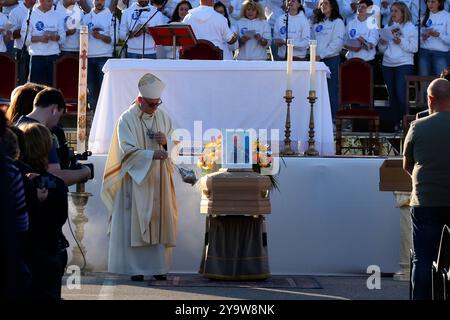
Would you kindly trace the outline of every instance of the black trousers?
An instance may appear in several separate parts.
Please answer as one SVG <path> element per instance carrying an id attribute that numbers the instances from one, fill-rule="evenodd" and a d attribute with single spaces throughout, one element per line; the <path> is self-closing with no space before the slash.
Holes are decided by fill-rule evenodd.
<path id="1" fill-rule="evenodd" d="M 32 276 L 32 286 L 31 293 L 32 299 L 45 300 L 61 300 L 61 293 L 62 277 L 63 277 L 68 258 L 66 249 L 55 253 L 51 253 L 42 251 L 36 251 L 31 255 L 30 268 Z"/>
<path id="2" fill-rule="evenodd" d="M 16 49 L 16 59 L 18 67 L 18 72 L 17 85 L 22 85 L 28 82 L 30 65 L 30 57 L 27 49 L 24 50 Z"/>

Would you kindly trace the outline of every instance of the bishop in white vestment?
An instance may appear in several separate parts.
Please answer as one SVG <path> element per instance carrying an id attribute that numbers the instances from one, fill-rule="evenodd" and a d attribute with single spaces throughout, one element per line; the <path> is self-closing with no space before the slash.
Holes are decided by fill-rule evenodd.
<path id="1" fill-rule="evenodd" d="M 174 144 L 170 142 L 172 127 L 171 121 L 167 114 L 157 107 L 162 103 L 160 96 L 164 86 L 163 82 L 152 74 L 145 74 L 139 82 L 140 94 L 135 103 L 121 115 L 115 128 L 105 169 L 101 196 L 110 213 L 110 233 L 108 263 L 108 272 L 131 275 L 133 280 L 143 280 L 143 276 L 158 276 L 163 279 L 170 269 L 171 261 L 171 248 L 176 245 L 178 215 L 173 178 L 174 165 L 170 156 Z"/>

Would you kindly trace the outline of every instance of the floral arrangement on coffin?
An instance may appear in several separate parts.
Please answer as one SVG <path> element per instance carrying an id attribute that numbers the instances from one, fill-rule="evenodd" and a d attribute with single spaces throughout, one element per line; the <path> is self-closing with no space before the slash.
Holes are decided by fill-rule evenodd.
<path id="1" fill-rule="evenodd" d="M 264 175 L 268 175 L 271 181 L 272 188 L 279 190 L 278 183 L 275 176 L 266 173 L 271 172 L 272 160 L 272 154 L 269 145 L 260 143 L 260 140 L 255 140 L 252 145 L 252 159 L 253 163 L 252 167 L 253 171 Z M 203 174 L 207 174 L 215 172 L 221 168 L 222 152 L 222 136 L 220 135 L 205 145 L 202 154 L 199 158 L 197 163 L 198 167 L 202 169 Z"/>

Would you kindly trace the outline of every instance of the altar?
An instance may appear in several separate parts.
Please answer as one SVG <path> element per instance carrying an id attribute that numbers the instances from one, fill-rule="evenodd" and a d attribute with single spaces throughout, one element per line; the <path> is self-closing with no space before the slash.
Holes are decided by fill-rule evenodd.
<path id="1" fill-rule="evenodd" d="M 399 211 L 395 206 L 395 198 L 392 192 L 379 192 L 379 169 L 385 159 L 380 157 L 366 158 L 327 157 L 323 158 L 289 157 L 282 160 L 278 180 L 281 191 L 273 191 L 271 195 L 272 212 L 266 216 L 268 250 L 270 257 L 270 269 L 272 274 L 302 274 L 335 275 L 365 274 L 368 266 L 377 265 L 383 273 L 395 273 L 398 267 L 400 232 Z M 192 186 L 183 182 L 177 172 L 174 177 L 179 211 L 178 234 L 177 246 L 173 249 L 173 273 L 197 273 L 199 268 L 204 240 L 205 222 L 205 215 L 200 214 L 200 190 L 197 185 Z M 95 179 L 86 183 L 86 191 L 94 194 L 87 203 L 86 214 L 89 220 L 85 227 L 85 237 L 83 241 L 87 249 L 87 261 L 93 265 L 96 271 L 105 271 L 107 267 L 108 239 L 108 212 L 100 198 L 101 179 L 107 155 L 94 155 L 88 159 L 94 163 L 97 173 Z M 75 245 L 66 223 L 64 232 L 71 245 Z M 75 210 L 69 199 L 71 216 Z"/>
<path id="2" fill-rule="evenodd" d="M 286 115 L 286 103 L 284 99 L 286 84 L 286 62 L 280 61 L 213 61 L 185 60 L 109 59 L 103 68 L 104 78 L 89 137 L 89 149 L 94 153 L 107 153 L 115 125 L 121 113 L 126 110 L 138 95 L 137 83 L 140 77 L 147 72 L 153 73 L 166 83 L 166 87 L 161 98 L 164 103 L 160 106 L 171 116 L 175 128 L 180 128 L 187 132 L 191 141 L 196 141 L 201 145 L 206 131 L 213 129 L 253 129 L 261 135 L 267 134 L 267 141 L 283 141 Z M 307 99 L 309 88 L 309 62 L 293 62 L 292 86 L 294 99 L 291 105 L 291 137 L 295 149 L 305 150 L 307 147 L 310 112 L 310 105 Z M 334 155 L 334 140 L 330 107 L 327 85 L 327 76 L 330 70 L 321 61 L 316 66 L 316 80 L 317 100 L 314 107 L 315 131 L 316 148 L 321 155 Z"/>

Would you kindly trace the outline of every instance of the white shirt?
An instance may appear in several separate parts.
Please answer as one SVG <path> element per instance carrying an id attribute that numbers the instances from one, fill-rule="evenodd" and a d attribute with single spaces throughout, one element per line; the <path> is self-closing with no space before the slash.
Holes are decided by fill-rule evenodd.
<path id="1" fill-rule="evenodd" d="M 342 19 L 337 18 L 332 21 L 327 19 L 319 23 L 313 25 L 312 32 L 312 37 L 317 40 L 316 54 L 322 58 L 322 59 L 327 58 L 334 57 L 339 55 L 343 47 L 345 34 L 345 26 Z"/>
<path id="2" fill-rule="evenodd" d="M 88 57 L 111 57 L 113 52 L 114 30 L 113 22 L 112 18 L 112 14 L 108 8 L 104 8 L 103 10 L 96 14 L 93 9 L 87 14 L 83 18 L 83 25 L 87 25 L 89 30 Z M 94 38 L 92 34 L 93 29 L 101 29 L 100 34 L 105 35 L 111 37 L 111 43 L 106 43 L 100 39 Z"/>
<path id="3" fill-rule="evenodd" d="M 260 45 L 253 35 L 245 44 L 239 47 L 239 53 L 236 60 L 267 60 L 267 47 L 271 41 L 271 31 L 270 26 L 266 20 L 262 20 L 256 19 L 250 20 L 246 18 L 240 18 L 236 23 L 236 30 L 240 38 L 250 31 L 254 31 L 254 34 L 260 34 L 264 39 L 268 40 L 268 44 L 264 47 Z"/>
<path id="4" fill-rule="evenodd" d="M 154 14 L 157 9 L 152 6 L 141 7 L 136 3 L 129 8 L 123 11 L 120 26 L 120 39 L 125 40 L 130 31 L 136 31 Z M 129 38 L 128 43 L 128 52 L 140 54 L 142 53 L 143 45 L 145 45 L 145 49 L 144 54 L 156 54 L 156 47 L 153 38 L 146 32 L 138 37 Z M 153 18 L 147 23 L 147 27 L 155 26 L 164 24 L 164 18 L 162 12 L 157 12 Z M 140 11 L 140 9 L 146 9 L 149 11 Z M 144 36 L 145 38 L 145 44 L 144 41 Z"/>
<path id="5" fill-rule="evenodd" d="M 289 15 L 288 26 L 288 39 L 293 39 L 294 47 L 293 55 L 296 57 L 303 58 L 306 56 L 306 53 L 309 46 L 310 36 L 310 25 L 304 13 L 301 11 L 296 16 Z M 286 28 L 285 23 L 286 15 L 281 15 L 275 24 L 274 31 L 274 39 L 279 39 L 286 40 Z M 284 57 L 286 53 L 286 46 L 284 45 L 278 48 L 278 57 Z"/>
<path id="6" fill-rule="evenodd" d="M 444 10 L 434 13 L 430 12 L 429 20 L 427 20 L 426 27 L 421 26 L 421 33 L 428 28 L 440 33 L 439 37 L 434 37 L 430 36 L 426 41 L 423 41 L 421 36 L 421 48 L 437 51 L 444 52 L 450 51 L 450 13 Z"/>
<path id="7" fill-rule="evenodd" d="M 66 41 L 62 44 L 61 49 L 62 51 L 79 52 L 80 30 L 80 24 L 84 15 L 82 11 L 78 5 L 73 5 L 66 8 L 63 4 L 63 1 L 60 1 L 56 7 L 55 11 L 59 14 L 63 20 L 64 26 L 65 31 L 76 29 L 76 31 L 73 35 L 67 36 L 66 34 Z"/>
<path id="8" fill-rule="evenodd" d="M 12 31 L 19 30 L 21 29 L 23 22 L 27 20 L 30 10 L 34 10 L 32 8 L 28 9 L 23 3 L 24 2 L 20 2 L 20 4 L 10 12 L 9 16 L 9 20 L 12 26 Z M 14 40 L 14 48 L 21 49 L 22 49 L 24 42 L 24 37 L 21 36 L 20 38 Z"/>
<path id="9" fill-rule="evenodd" d="M 6 52 L 6 47 L 4 41 L 4 36 L 6 35 L 8 26 L 8 19 L 6 15 L 0 12 L 0 29 L 4 30 L 1 32 L 0 33 L 0 52 Z"/>
<path id="10" fill-rule="evenodd" d="M 380 51 L 384 53 L 382 65 L 388 67 L 395 67 L 403 65 L 413 65 L 414 54 L 418 49 L 418 31 L 412 22 L 408 22 L 402 25 L 398 24 L 394 24 L 391 26 L 387 26 L 383 29 L 389 29 L 391 30 L 397 28 L 400 30 L 400 37 L 401 42 L 397 45 L 391 39 L 386 45 L 382 45 L 379 41 L 378 47 Z"/>
<path id="11" fill-rule="evenodd" d="M 373 45 L 372 49 L 368 50 L 361 48 L 361 50 L 357 52 L 348 51 L 346 55 L 346 59 L 356 58 L 360 58 L 365 61 L 369 61 L 375 59 L 376 47 L 379 37 L 378 27 L 374 17 L 370 16 L 365 20 L 361 22 L 355 15 L 355 18 L 348 22 L 346 29 L 346 39 L 356 39 L 362 37 L 369 43 Z M 345 45 L 345 39 L 344 42 Z"/>
<path id="12" fill-rule="evenodd" d="M 60 53 L 60 44 L 64 43 L 66 38 L 63 22 L 60 15 L 55 10 L 51 9 L 44 13 L 38 7 L 34 7 L 30 19 L 28 35 L 26 42 L 30 56 L 41 56 L 56 55 Z M 31 38 L 34 36 L 42 36 L 47 31 L 57 32 L 60 37 L 59 41 L 48 41 L 48 43 L 38 42 L 31 42 Z M 21 35 L 24 39 L 27 26 L 26 19 L 22 24 Z"/>
<path id="13" fill-rule="evenodd" d="M 197 39 L 205 39 L 211 41 L 216 46 L 223 50 L 224 50 L 224 43 L 229 41 L 233 38 L 233 33 L 228 26 L 226 18 L 214 10 L 213 7 L 200 5 L 199 7 L 190 10 L 184 19 L 182 23 L 190 24 Z"/>

